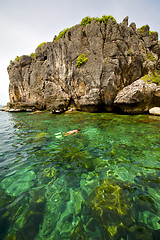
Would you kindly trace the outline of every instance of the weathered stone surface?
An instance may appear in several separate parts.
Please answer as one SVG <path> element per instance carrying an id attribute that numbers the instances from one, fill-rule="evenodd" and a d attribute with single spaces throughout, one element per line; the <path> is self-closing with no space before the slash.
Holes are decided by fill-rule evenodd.
<path id="1" fill-rule="evenodd" d="M 126 86 L 123 90 L 119 91 L 114 101 L 115 106 L 123 111 L 123 112 L 128 113 L 134 114 L 143 113 L 148 111 L 152 105 L 152 102 L 153 96 L 155 93 L 157 89 L 157 85 L 153 83 L 152 84 L 148 84 L 141 79 L 139 79 L 131 84 L 131 85 Z"/>
<path id="2" fill-rule="evenodd" d="M 137 30 L 135 23 L 131 23 L 128 27 L 128 16 L 119 24 L 110 19 L 107 24 L 99 23 L 94 20 L 85 26 L 77 25 L 73 28 L 69 29 L 62 38 L 57 41 L 49 42 L 36 49 L 35 54 L 35 58 L 27 56 L 22 56 L 19 60 L 14 62 L 8 67 L 8 71 L 10 80 L 9 92 L 10 98 L 10 103 L 14 105 L 21 104 L 36 106 L 55 112 L 62 112 L 70 108 L 70 103 L 78 110 L 95 112 L 101 110 L 112 111 L 114 106 L 114 100 L 118 92 L 125 87 L 149 72 L 153 72 L 158 65 L 160 53 L 160 46 L 157 33 L 149 34 L 149 26 L 146 26 L 141 35 Z M 78 58 L 83 53 L 89 60 L 78 68 L 76 66 Z M 147 56 L 153 56 L 151 59 Z"/>
<path id="3" fill-rule="evenodd" d="M 149 108 L 149 113 L 153 115 L 159 115 L 160 117 L 160 107 L 155 107 L 150 109 Z"/>
<path id="4" fill-rule="evenodd" d="M 19 59 L 19 63 L 21 67 L 23 67 L 30 64 L 31 62 L 31 57 L 26 55 L 24 55 Z"/>
<path id="5" fill-rule="evenodd" d="M 160 86 L 157 86 L 156 90 L 154 92 L 152 100 L 152 107 L 160 107 Z"/>

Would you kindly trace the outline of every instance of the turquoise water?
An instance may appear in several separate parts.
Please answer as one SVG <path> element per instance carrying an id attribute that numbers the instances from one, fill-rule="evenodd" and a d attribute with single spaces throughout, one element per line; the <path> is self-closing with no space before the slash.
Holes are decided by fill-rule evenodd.
<path id="1" fill-rule="evenodd" d="M 126 240 L 149 239 L 160 240 L 160 117 L 145 115 L 128 116 L 105 113 L 94 114 L 81 112 L 68 114 L 54 115 L 47 113 L 32 114 L 28 113 L 12 113 L 0 112 L 0 240 L 7 240 L 79 240 L 83 239 L 90 240 Z M 62 133 L 78 128 L 82 130 L 76 135 L 71 135 L 64 137 Z"/>

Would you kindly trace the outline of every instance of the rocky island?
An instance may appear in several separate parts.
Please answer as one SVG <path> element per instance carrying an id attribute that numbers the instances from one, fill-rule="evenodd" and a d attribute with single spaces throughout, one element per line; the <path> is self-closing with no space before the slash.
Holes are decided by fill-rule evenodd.
<path id="1" fill-rule="evenodd" d="M 158 40 L 158 33 L 150 31 L 148 24 L 137 30 L 136 23 L 131 23 L 128 27 L 128 16 L 121 23 L 117 23 L 115 19 L 111 16 L 104 16 L 101 18 L 92 18 L 88 17 L 84 18 L 80 24 L 63 31 L 50 42 L 44 43 L 38 46 L 34 53 L 29 56 L 24 55 L 11 62 L 8 68 L 9 78 L 10 79 L 9 90 L 10 104 L 9 102 L 5 110 L 12 111 L 24 111 L 47 110 L 58 113 L 70 110 L 75 110 L 92 112 L 105 111 L 119 111 L 124 113 L 135 114 L 148 112 L 153 107 L 160 107 L 160 76 L 160 43 Z"/>

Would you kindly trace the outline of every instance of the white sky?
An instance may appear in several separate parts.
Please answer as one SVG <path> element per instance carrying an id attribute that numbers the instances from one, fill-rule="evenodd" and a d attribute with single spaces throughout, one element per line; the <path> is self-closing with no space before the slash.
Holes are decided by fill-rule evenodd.
<path id="1" fill-rule="evenodd" d="M 100 17 L 103 15 L 112 15 L 120 23 L 127 16 L 129 16 L 129 23 L 135 22 L 138 27 L 148 24 L 152 31 L 156 31 L 160 33 L 160 0 L 83 0 L 18 0 L 0 0 L 0 104 L 5 105 L 9 100 L 8 93 L 9 79 L 7 71 L 7 67 L 9 64 L 10 60 L 14 60 L 16 56 L 26 55 L 24 54 L 30 55 L 30 53 L 35 52 L 36 47 L 42 42 L 53 41 L 54 35 L 58 35 L 59 32 L 66 28 L 77 24 L 81 22 L 81 19 L 87 16 L 94 17 Z"/>

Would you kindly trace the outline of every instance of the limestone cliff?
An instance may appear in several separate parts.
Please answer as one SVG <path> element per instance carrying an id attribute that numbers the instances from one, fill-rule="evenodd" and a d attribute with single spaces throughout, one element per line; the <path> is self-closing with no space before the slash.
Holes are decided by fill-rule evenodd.
<path id="1" fill-rule="evenodd" d="M 36 49 L 35 53 L 35 57 L 27 56 L 22 56 L 19 60 L 12 62 L 8 68 L 10 83 L 9 87 L 10 107 L 22 109 L 45 109 L 53 111 L 64 111 L 74 106 L 78 110 L 94 112 L 102 110 L 111 111 L 114 107 L 114 101 L 118 92 L 128 85 L 139 79 L 146 74 L 150 74 L 154 72 L 156 68 L 160 65 L 159 59 L 160 55 L 160 45 L 157 32 L 150 32 L 148 25 L 138 30 L 133 22 L 128 27 L 128 17 L 126 17 L 121 24 L 110 19 L 107 23 L 97 21 L 93 19 L 90 24 L 84 26 L 78 25 L 66 31 L 62 38 L 57 41 L 49 42 Z M 87 62 L 77 65 L 78 57 L 83 54 L 87 58 Z"/>

